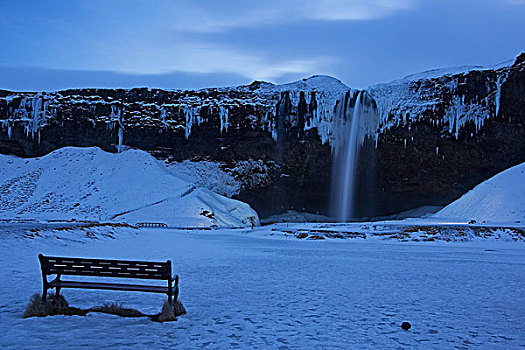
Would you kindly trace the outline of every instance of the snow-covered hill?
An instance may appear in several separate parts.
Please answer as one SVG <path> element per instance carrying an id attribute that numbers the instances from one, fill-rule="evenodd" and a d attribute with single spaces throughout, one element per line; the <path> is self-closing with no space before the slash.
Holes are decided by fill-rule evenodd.
<path id="1" fill-rule="evenodd" d="M 98 148 L 80 148 L 66 147 L 39 158 L 26 159 L 9 156 L 0 155 L 0 217 L 30 219 L 117 221 L 130 223 L 143 222 L 163 222 L 173 226 L 183 227 L 192 226 L 244 226 L 258 223 L 257 214 L 247 204 L 226 198 L 207 189 L 198 187 L 194 184 L 176 175 L 175 171 L 168 171 L 165 166 L 146 152 L 137 150 L 128 150 L 118 154 L 108 153 Z"/>
<path id="2" fill-rule="evenodd" d="M 448 218 L 457 220 L 468 221 L 473 220 L 491 222 L 525 222 L 525 163 L 518 165 L 506 170 L 499 174 L 480 184 L 457 200 L 434 215 L 439 218 Z"/>

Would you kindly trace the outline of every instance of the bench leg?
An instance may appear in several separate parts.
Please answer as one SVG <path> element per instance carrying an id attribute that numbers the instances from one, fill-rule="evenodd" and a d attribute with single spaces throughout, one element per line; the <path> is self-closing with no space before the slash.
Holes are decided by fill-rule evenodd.
<path id="1" fill-rule="evenodd" d="M 45 286 L 43 289 L 42 299 L 42 303 L 45 303 L 47 298 L 47 289 Z"/>
<path id="2" fill-rule="evenodd" d="M 168 298 L 168 302 L 171 307 L 173 304 L 173 288 L 170 284 L 168 287 L 168 294 L 167 292 Z"/>
<path id="3" fill-rule="evenodd" d="M 173 305 L 173 300 L 177 301 L 178 297 L 179 290 L 178 285 L 178 276 L 175 276 L 174 282 L 172 284 L 171 278 L 168 282 L 168 303 L 171 305 L 169 306 Z"/>
<path id="4" fill-rule="evenodd" d="M 174 288 L 174 294 L 173 296 L 175 301 L 177 301 L 178 297 L 179 291 L 178 285 L 177 284 Z"/>
<path id="5" fill-rule="evenodd" d="M 62 288 L 56 287 L 55 298 L 56 299 L 58 299 L 60 290 Z"/>

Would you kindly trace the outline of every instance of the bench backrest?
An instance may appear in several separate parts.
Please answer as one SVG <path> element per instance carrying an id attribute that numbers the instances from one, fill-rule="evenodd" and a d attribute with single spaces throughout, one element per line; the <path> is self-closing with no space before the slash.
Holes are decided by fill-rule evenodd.
<path id="1" fill-rule="evenodd" d="M 109 260 L 80 258 L 58 257 L 44 256 L 40 253 L 39 258 L 43 274 L 48 275 L 71 275 L 94 276 L 151 279 L 166 280 L 171 278 L 171 261 L 161 262 L 130 261 L 124 260 Z"/>

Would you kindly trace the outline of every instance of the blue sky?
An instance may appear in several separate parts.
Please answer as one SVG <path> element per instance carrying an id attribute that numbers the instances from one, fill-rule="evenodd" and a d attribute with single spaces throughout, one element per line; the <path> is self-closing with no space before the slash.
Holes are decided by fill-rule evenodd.
<path id="1" fill-rule="evenodd" d="M 192 1 L 130 0 L 24 1 L 0 0 L 0 88 L 34 90 L 89 86 L 112 87 L 146 86 L 170 88 L 191 88 L 248 83 L 256 79 L 282 83 L 317 74 L 329 74 L 356 88 L 400 78 L 408 74 L 435 68 L 462 65 L 488 65 L 511 59 L 525 49 L 525 0 L 336 0 Z"/>

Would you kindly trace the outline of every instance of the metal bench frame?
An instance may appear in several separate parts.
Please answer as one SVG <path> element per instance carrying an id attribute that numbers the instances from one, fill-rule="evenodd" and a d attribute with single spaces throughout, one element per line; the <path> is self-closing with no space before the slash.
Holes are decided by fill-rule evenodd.
<path id="1" fill-rule="evenodd" d="M 117 260 L 110 260 L 86 258 L 54 257 L 40 254 L 38 255 L 41 267 L 43 283 L 42 303 L 46 301 L 48 289 L 56 288 L 55 296 L 58 297 L 62 288 L 102 289 L 107 290 L 134 291 L 158 293 L 162 293 L 167 294 L 169 303 L 172 304 L 174 298 L 176 302 L 179 293 L 178 282 L 179 278 L 177 274 L 172 276 L 171 261 L 161 262 Z M 61 275 L 67 275 L 120 278 L 162 280 L 167 280 L 167 287 L 154 285 L 114 283 L 102 283 L 82 281 L 67 281 L 61 280 Z M 56 275 L 55 279 L 48 281 L 48 275 Z"/>

